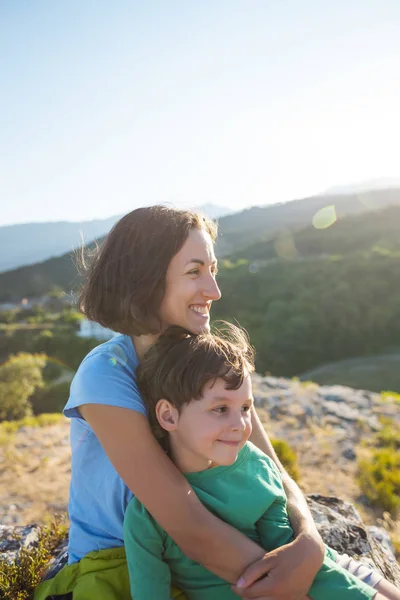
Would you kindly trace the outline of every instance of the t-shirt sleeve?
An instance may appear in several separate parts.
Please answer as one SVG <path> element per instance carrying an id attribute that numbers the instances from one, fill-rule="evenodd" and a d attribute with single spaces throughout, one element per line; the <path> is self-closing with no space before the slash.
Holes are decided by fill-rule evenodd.
<path id="1" fill-rule="evenodd" d="M 129 574 L 131 594 L 135 600 L 147 600 L 151 599 L 162 600 L 170 600 L 171 575 L 169 567 L 163 559 L 163 551 L 166 535 L 137 498 L 133 498 L 127 508 L 124 521 L 124 540 Z"/>
<path id="2" fill-rule="evenodd" d="M 87 356 L 81 364 L 71 384 L 70 396 L 63 412 L 67 418 L 81 418 L 76 408 L 85 404 L 100 404 L 130 409 L 148 415 L 137 385 L 134 371 L 130 370 L 118 354 L 110 352 L 104 352 Z"/>
<path id="3" fill-rule="evenodd" d="M 268 482 L 267 489 L 273 500 L 260 519 L 256 523 L 257 530 L 264 550 L 270 551 L 278 547 L 288 543 L 294 539 L 293 531 L 288 517 L 286 496 L 280 472 L 273 460 L 266 456 L 264 458 L 264 475 L 263 479 Z"/>

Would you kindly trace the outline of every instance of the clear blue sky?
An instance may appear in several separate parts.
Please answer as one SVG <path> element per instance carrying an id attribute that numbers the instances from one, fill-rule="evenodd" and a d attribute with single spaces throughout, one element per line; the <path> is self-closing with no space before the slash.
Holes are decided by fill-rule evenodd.
<path id="1" fill-rule="evenodd" d="M 102 218 L 129 211 L 137 205 L 161 202 L 196 205 L 211 202 L 236 208 L 285 200 L 322 191 L 331 186 L 386 176 L 399 176 L 400 110 L 400 0 L 169 0 L 130 1 L 76 0 L 0 0 L 0 225 L 19 222 Z"/>

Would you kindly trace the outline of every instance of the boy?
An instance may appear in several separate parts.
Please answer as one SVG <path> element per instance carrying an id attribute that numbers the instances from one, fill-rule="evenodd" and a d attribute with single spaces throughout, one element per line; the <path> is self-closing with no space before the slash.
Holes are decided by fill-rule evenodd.
<path id="1" fill-rule="evenodd" d="M 236 327 L 227 325 L 229 333 L 223 337 L 205 333 L 194 335 L 179 327 L 170 327 L 148 351 L 138 369 L 138 380 L 155 436 L 176 465 L 185 475 L 195 492 L 207 508 L 258 543 L 268 552 L 293 540 L 293 534 L 286 510 L 286 498 L 278 468 L 271 460 L 248 441 L 251 431 L 251 411 L 253 403 L 250 375 L 254 368 L 253 353 L 244 334 Z M 171 582 L 184 591 L 189 600 L 233 600 L 238 598 L 229 584 L 186 556 L 169 536 L 154 520 L 137 498 L 133 498 L 125 513 L 124 534 L 133 600 L 169 600 Z M 383 595 L 338 565 L 336 552 L 327 547 L 325 560 L 309 592 L 311 600 L 384 600 Z M 374 586 L 380 581 L 380 576 L 371 572 L 369 581 Z"/>

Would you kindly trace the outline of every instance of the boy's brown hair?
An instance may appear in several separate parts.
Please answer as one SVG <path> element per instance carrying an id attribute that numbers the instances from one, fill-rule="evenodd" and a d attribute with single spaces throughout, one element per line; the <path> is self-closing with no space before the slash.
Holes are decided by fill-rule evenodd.
<path id="1" fill-rule="evenodd" d="M 159 333 L 161 325 L 158 318 L 158 311 L 165 292 L 165 276 L 170 262 L 184 244 L 190 231 L 194 229 L 206 231 L 214 242 L 217 236 L 217 225 L 199 213 L 156 205 L 137 209 L 126 215 L 116 223 L 90 262 L 86 279 L 79 298 L 81 310 L 87 318 L 115 331 L 129 335 L 138 335 Z"/>
<path id="2" fill-rule="evenodd" d="M 160 399 L 166 399 L 180 411 L 182 407 L 194 400 L 200 399 L 205 385 L 209 382 L 221 377 L 226 383 L 226 390 L 237 390 L 241 385 L 246 375 L 254 371 L 254 353 L 245 331 L 231 324 L 222 322 L 223 329 L 218 331 L 218 335 L 208 332 L 194 334 L 179 326 L 171 326 L 159 337 L 157 342 L 147 351 L 137 370 L 137 382 L 148 410 L 151 427 L 157 439 L 164 448 L 168 449 L 168 433 L 161 428 L 156 417 L 156 405 Z"/>

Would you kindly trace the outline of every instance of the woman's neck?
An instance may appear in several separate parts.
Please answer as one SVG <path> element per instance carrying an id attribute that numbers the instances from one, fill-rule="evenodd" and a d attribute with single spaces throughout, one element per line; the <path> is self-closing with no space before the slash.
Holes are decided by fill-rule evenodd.
<path id="1" fill-rule="evenodd" d="M 141 360 L 148 349 L 158 340 L 159 334 L 148 334 L 150 335 L 132 336 L 132 339 L 135 349 L 140 362 Z"/>

